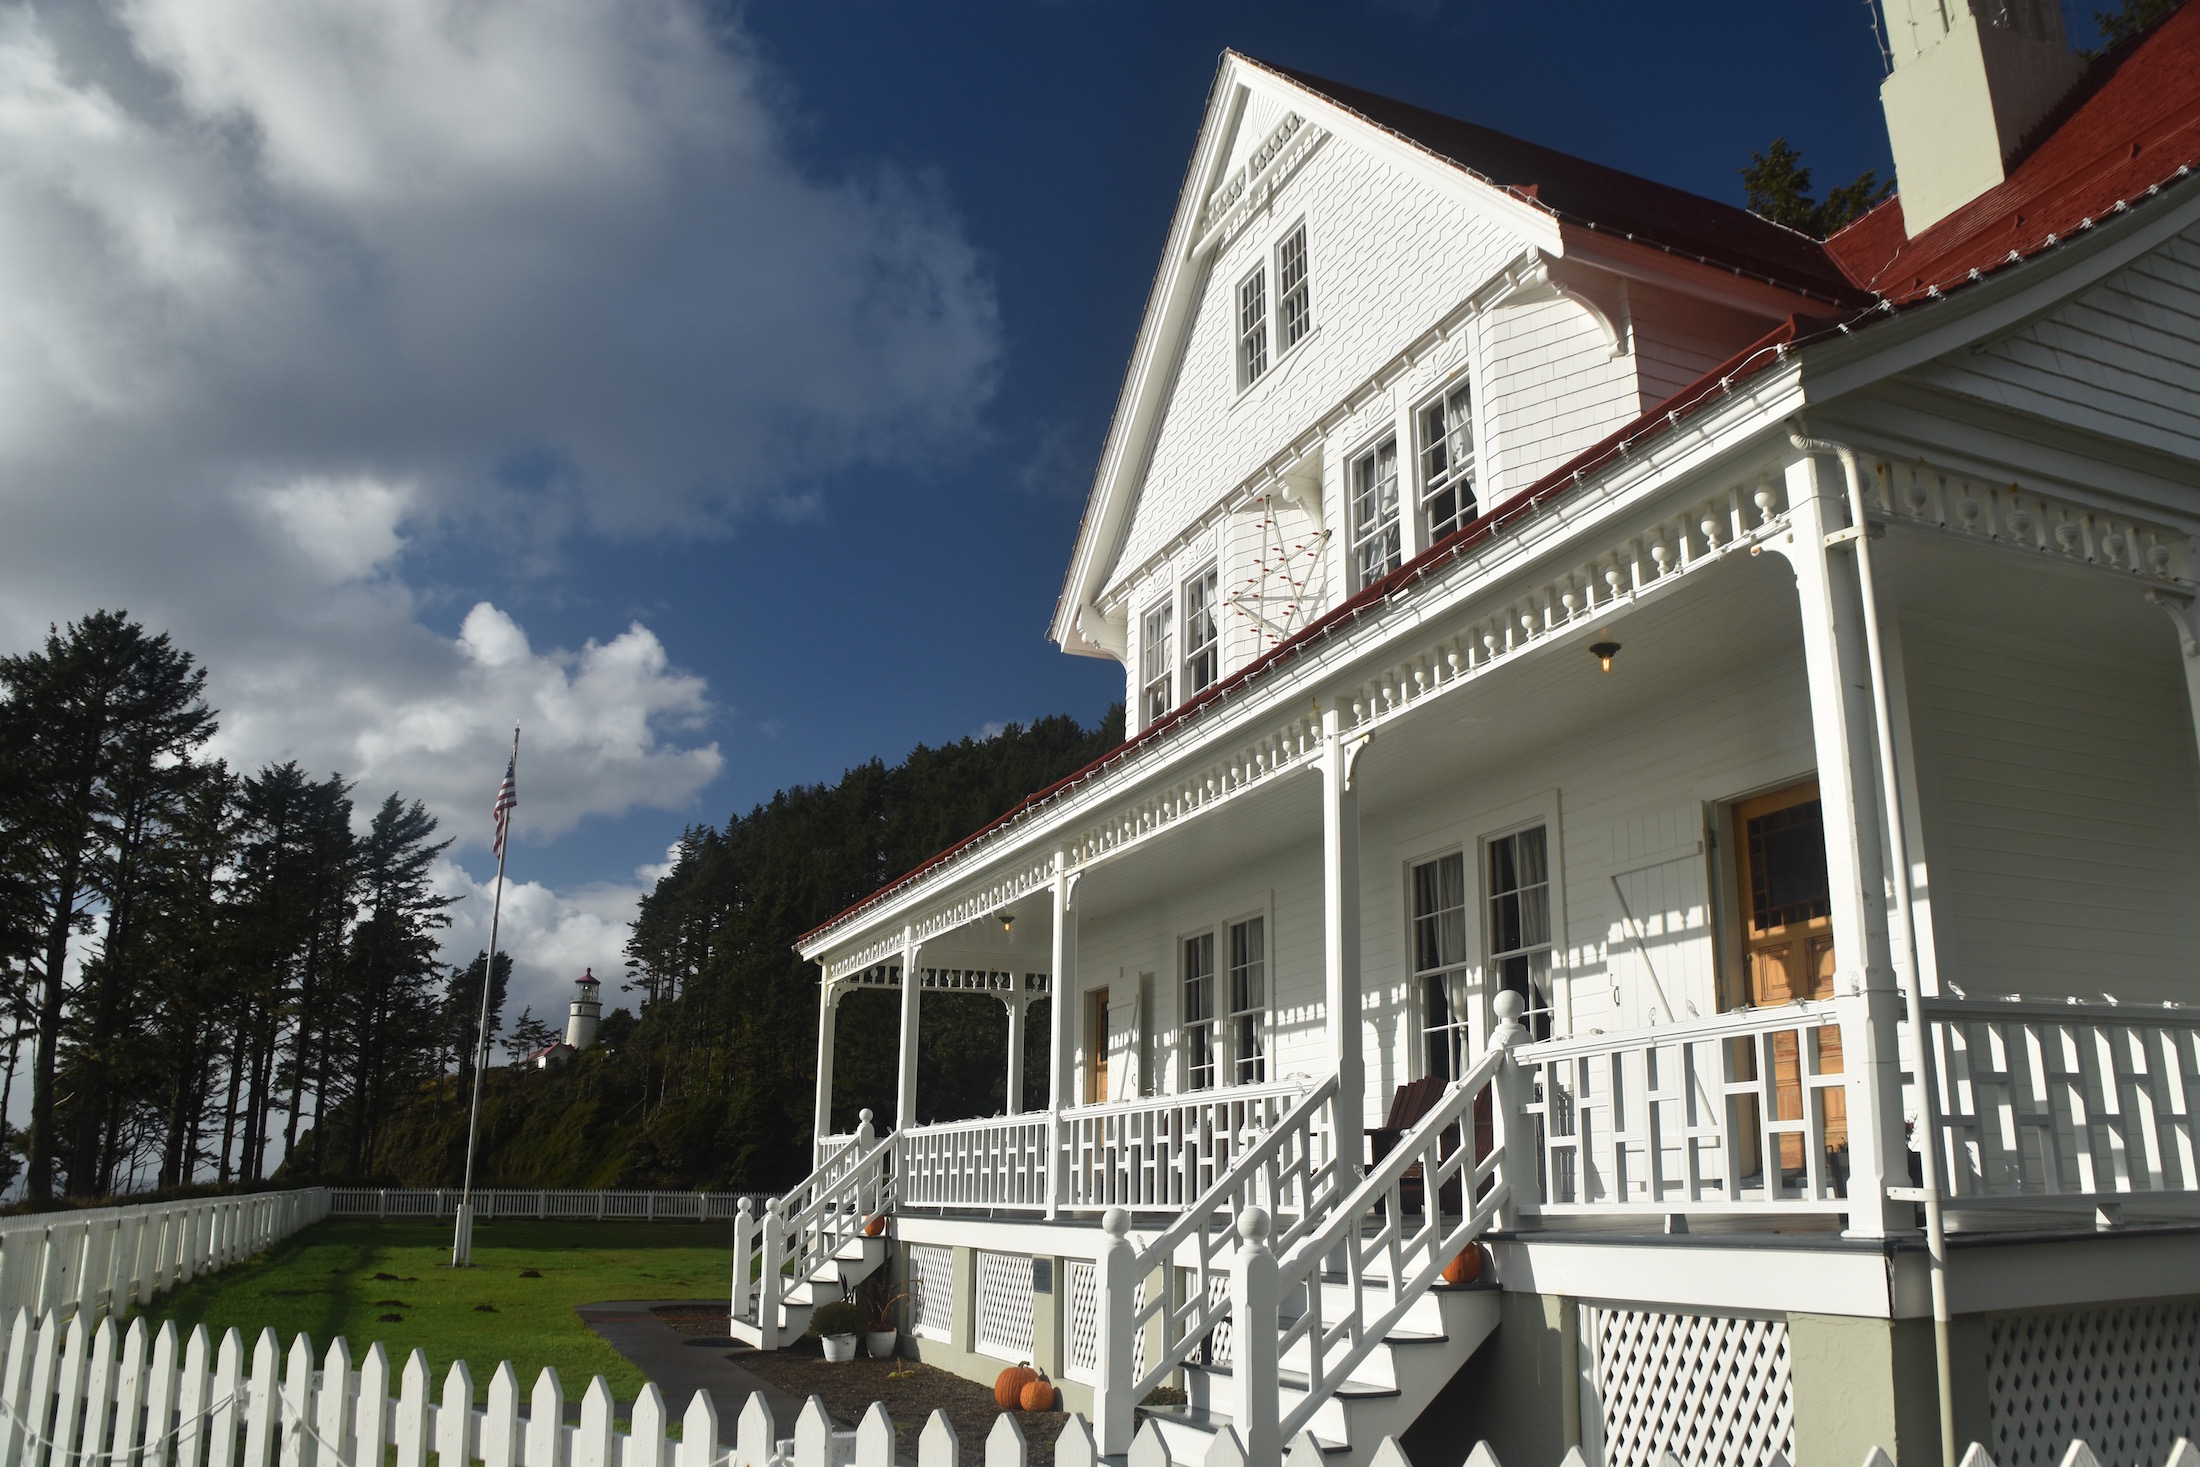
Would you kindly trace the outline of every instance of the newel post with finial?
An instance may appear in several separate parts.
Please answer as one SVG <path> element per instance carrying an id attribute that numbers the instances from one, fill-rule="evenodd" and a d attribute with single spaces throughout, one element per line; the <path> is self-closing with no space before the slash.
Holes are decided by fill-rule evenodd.
<path id="1" fill-rule="evenodd" d="M 1508 989 L 1497 992 L 1492 1003 L 1498 1022 L 1490 1037 L 1490 1049 L 1506 1053 L 1492 1081 L 1495 1128 L 1501 1151 L 1496 1179 L 1507 1188 L 1496 1219 L 1501 1228 L 1515 1228 L 1521 1215 L 1537 1211 L 1540 1169 L 1537 1143 L 1528 1108 L 1532 1101 L 1532 1069 L 1517 1062 L 1510 1052 L 1529 1036 L 1522 1019 L 1526 1005 L 1523 995 Z"/>
<path id="2" fill-rule="evenodd" d="M 751 1294 L 751 1272 L 750 1261 L 755 1238 L 755 1222 L 752 1199 L 745 1196 L 738 1200 L 734 1222 L 733 1270 L 729 1303 L 730 1315 L 735 1318 L 747 1318 Z"/>
<path id="3" fill-rule="evenodd" d="M 783 1261 L 784 1223 L 780 1210 L 783 1199 L 766 1200 L 760 1225 L 762 1230 L 760 1269 L 757 1282 L 757 1322 L 759 1350 L 773 1350 L 779 1347 L 781 1295 L 784 1284 L 781 1272 Z"/>
<path id="4" fill-rule="evenodd" d="M 1241 1213 L 1236 1224 L 1241 1242 L 1231 1266 L 1233 1371 L 1238 1393 L 1237 1424 L 1247 1467 L 1279 1467 L 1282 1458 L 1281 1415 L 1279 1384 L 1279 1293 L 1277 1260 L 1270 1248 L 1271 1218 L 1264 1207 L 1250 1206 Z M 1319 1341 L 1311 1341 L 1310 1348 L 1319 1349 Z"/>
<path id="5" fill-rule="evenodd" d="M 1136 1250 L 1128 1239 L 1130 1216 L 1123 1208 L 1111 1206 L 1103 1215 L 1101 1225 L 1105 1238 L 1095 1263 L 1097 1291 L 1099 1373 L 1093 1399 L 1093 1424 L 1099 1454 L 1105 1458 L 1129 1454 L 1135 1422 L 1133 1304 L 1136 1282 Z"/>

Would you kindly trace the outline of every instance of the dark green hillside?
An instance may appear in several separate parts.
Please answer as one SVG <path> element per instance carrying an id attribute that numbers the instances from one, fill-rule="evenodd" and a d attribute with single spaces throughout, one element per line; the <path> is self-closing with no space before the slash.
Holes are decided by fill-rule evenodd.
<path id="1" fill-rule="evenodd" d="M 792 952 L 794 938 L 1121 742 L 1120 708 L 1090 730 L 1063 716 L 934 749 L 921 746 L 892 768 L 876 760 L 848 771 L 837 784 L 788 789 L 723 827 L 691 827 L 673 869 L 643 901 L 629 947 L 628 992 L 606 986 L 607 1015 L 599 1045 L 560 1071 L 495 1073 L 484 1106 L 480 1176 L 486 1185 L 778 1187 L 807 1170 L 814 1072 L 817 970 Z M 1000 1003 L 979 995 L 944 995 L 927 1001 L 918 1109 L 927 1120 L 993 1113 L 1004 1107 L 1006 1020 Z M 369 1169 L 394 1184 L 455 1185 L 462 1164 L 466 1113 L 460 1086 L 450 1077 L 429 1084 L 387 1121 Z M 836 1066 L 840 1127 L 848 1128 L 862 1105 L 889 1115 L 894 1087 L 896 1007 L 888 993 L 854 994 L 841 1008 Z M 1044 1006 L 1032 1010 L 1027 1075 L 1043 1084 Z"/>

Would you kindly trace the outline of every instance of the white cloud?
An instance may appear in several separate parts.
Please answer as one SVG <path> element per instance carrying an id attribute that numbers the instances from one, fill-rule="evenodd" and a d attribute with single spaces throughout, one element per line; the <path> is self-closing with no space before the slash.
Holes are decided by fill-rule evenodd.
<path id="1" fill-rule="evenodd" d="M 513 958 L 513 974 L 505 1010 L 505 1030 L 524 1008 L 531 1007 L 536 1017 L 562 1029 L 575 980 L 591 968 L 604 985 L 604 1008 L 635 1007 L 636 999 L 620 990 L 626 978 L 624 947 L 639 898 L 649 887 L 606 882 L 561 894 L 537 883 L 506 881 L 498 933 L 498 947 Z M 461 899 L 449 909 L 453 920 L 442 947 L 447 965 L 461 965 L 488 948 L 494 879 L 477 883 L 455 864 L 443 861 L 436 872 L 437 890 Z"/>
<path id="2" fill-rule="evenodd" d="M 699 0 L 0 0 L 0 539 L 0 648 L 26 647 L 47 624 L 113 606 L 169 632 L 210 667 L 224 753 L 243 766 L 286 757 L 359 779 L 362 803 L 395 788 L 426 798 L 452 835 L 477 843 L 512 722 L 523 725 L 521 840 L 555 837 L 589 815 L 687 806 L 722 766 L 706 691 L 643 623 L 598 625 L 578 649 L 537 649 L 509 610 L 504 582 L 551 567 L 589 536 L 716 533 L 746 506 L 801 504 L 821 471 L 953 450 L 989 394 L 1000 334 L 984 266 L 935 186 L 886 170 L 853 181 L 808 175 L 789 160 L 768 97 L 779 95 L 734 23 L 705 16 Z M 455 637 L 429 623 L 477 600 Z"/>

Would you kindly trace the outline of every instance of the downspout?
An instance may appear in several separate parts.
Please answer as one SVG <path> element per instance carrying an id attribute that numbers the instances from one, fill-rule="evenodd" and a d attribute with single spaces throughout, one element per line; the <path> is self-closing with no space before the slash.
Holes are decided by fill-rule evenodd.
<path id="1" fill-rule="evenodd" d="M 1898 875 L 1892 884 L 1906 955 L 1900 978 L 1907 1015 L 1918 1058 L 1922 1172 L 1933 1318 L 1943 1467 L 1957 1467 L 1945 1229 L 1941 1190 L 1936 1058 L 1924 1012 L 1906 832 L 1896 768 L 1890 702 L 1872 566 L 1869 528 L 1855 451 L 1847 444 L 1805 437 L 1790 431 L 1791 444 L 1804 453 L 1830 453 L 1840 460 L 1845 475 L 1861 596 L 1867 656 L 1880 754 L 1883 814 L 1891 860 Z"/>

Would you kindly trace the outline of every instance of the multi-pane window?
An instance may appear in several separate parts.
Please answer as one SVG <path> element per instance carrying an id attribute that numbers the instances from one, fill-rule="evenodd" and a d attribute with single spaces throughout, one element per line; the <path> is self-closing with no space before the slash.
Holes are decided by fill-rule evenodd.
<path id="1" fill-rule="evenodd" d="M 1311 330 L 1306 232 L 1302 223 L 1282 242 L 1277 255 L 1278 292 L 1278 336 L 1280 349 L 1287 352 Z"/>
<path id="2" fill-rule="evenodd" d="M 1421 996 L 1426 1075 L 1448 1082 L 1463 1072 L 1464 1047 L 1468 1041 L 1458 1006 L 1464 987 L 1466 955 L 1466 899 L 1463 855 L 1455 853 L 1412 867 L 1412 934 L 1414 979 Z"/>
<path id="3" fill-rule="evenodd" d="M 1434 544 L 1473 520 L 1477 512 L 1474 442 L 1468 387 L 1463 383 L 1420 409 L 1421 510 L 1429 544 Z"/>
<path id="4" fill-rule="evenodd" d="M 1182 1013 L 1186 1088 L 1194 1090 L 1212 1088 L 1216 1081 L 1215 943 L 1214 934 L 1209 932 L 1185 939 L 1183 946 L 1183 994 Z"/>
<path id="5" fill-rule="evenodd" d="M 1350 470 L 1352 549 L 1356 589 L 1370 584 L 1400 566 L 1402 545 L 1398 515 L 1397 446 L 1394 438 L 1352 460 Z"/>
<path id="6" fill-rule="evenodd" d="M 1551 924 L 1546 828 L 1538 825 L 1488 842 L 1489 954 L 1496 986 L 1523 995 L 1527 1008 L 1525 1019 L 1533 1039 L 1549 1038 L 1551 1013 Z"/>
<path id="7" fill-rule="evenodd" d="M 1211 568 L 1184 583 L 1184 693 L 1189 697 L 1212 685 L 1218 678 L 1217 571 Z"/>
<path id="8" fill-rule="evenodd" d="M 1266 1079 L 1265 1032 L 1265 919 L 1254 917 L 1228 926 L 1229 1025 L 1234 1083 L 1256 1084 Z"/>
<path id="9" fill-rule="evenodd" d="M 1175 705 L 1173 694 L 1173 606 L 1165 601 L 1146 612 L 1143 620 L 1142 665 L 1146 677 L 1143 694 L 1143 724 L 1151 725 L 1164 718 Z"/>
<path id="10" fill-rule="evenodd" d="M 1238 350 L 1240 387 L 1250 386 L 1264 373 L 1268 364 L 1268 328 L 1265 268 L 1257 269 L 1240 284 L 1238 294 Z"/>

